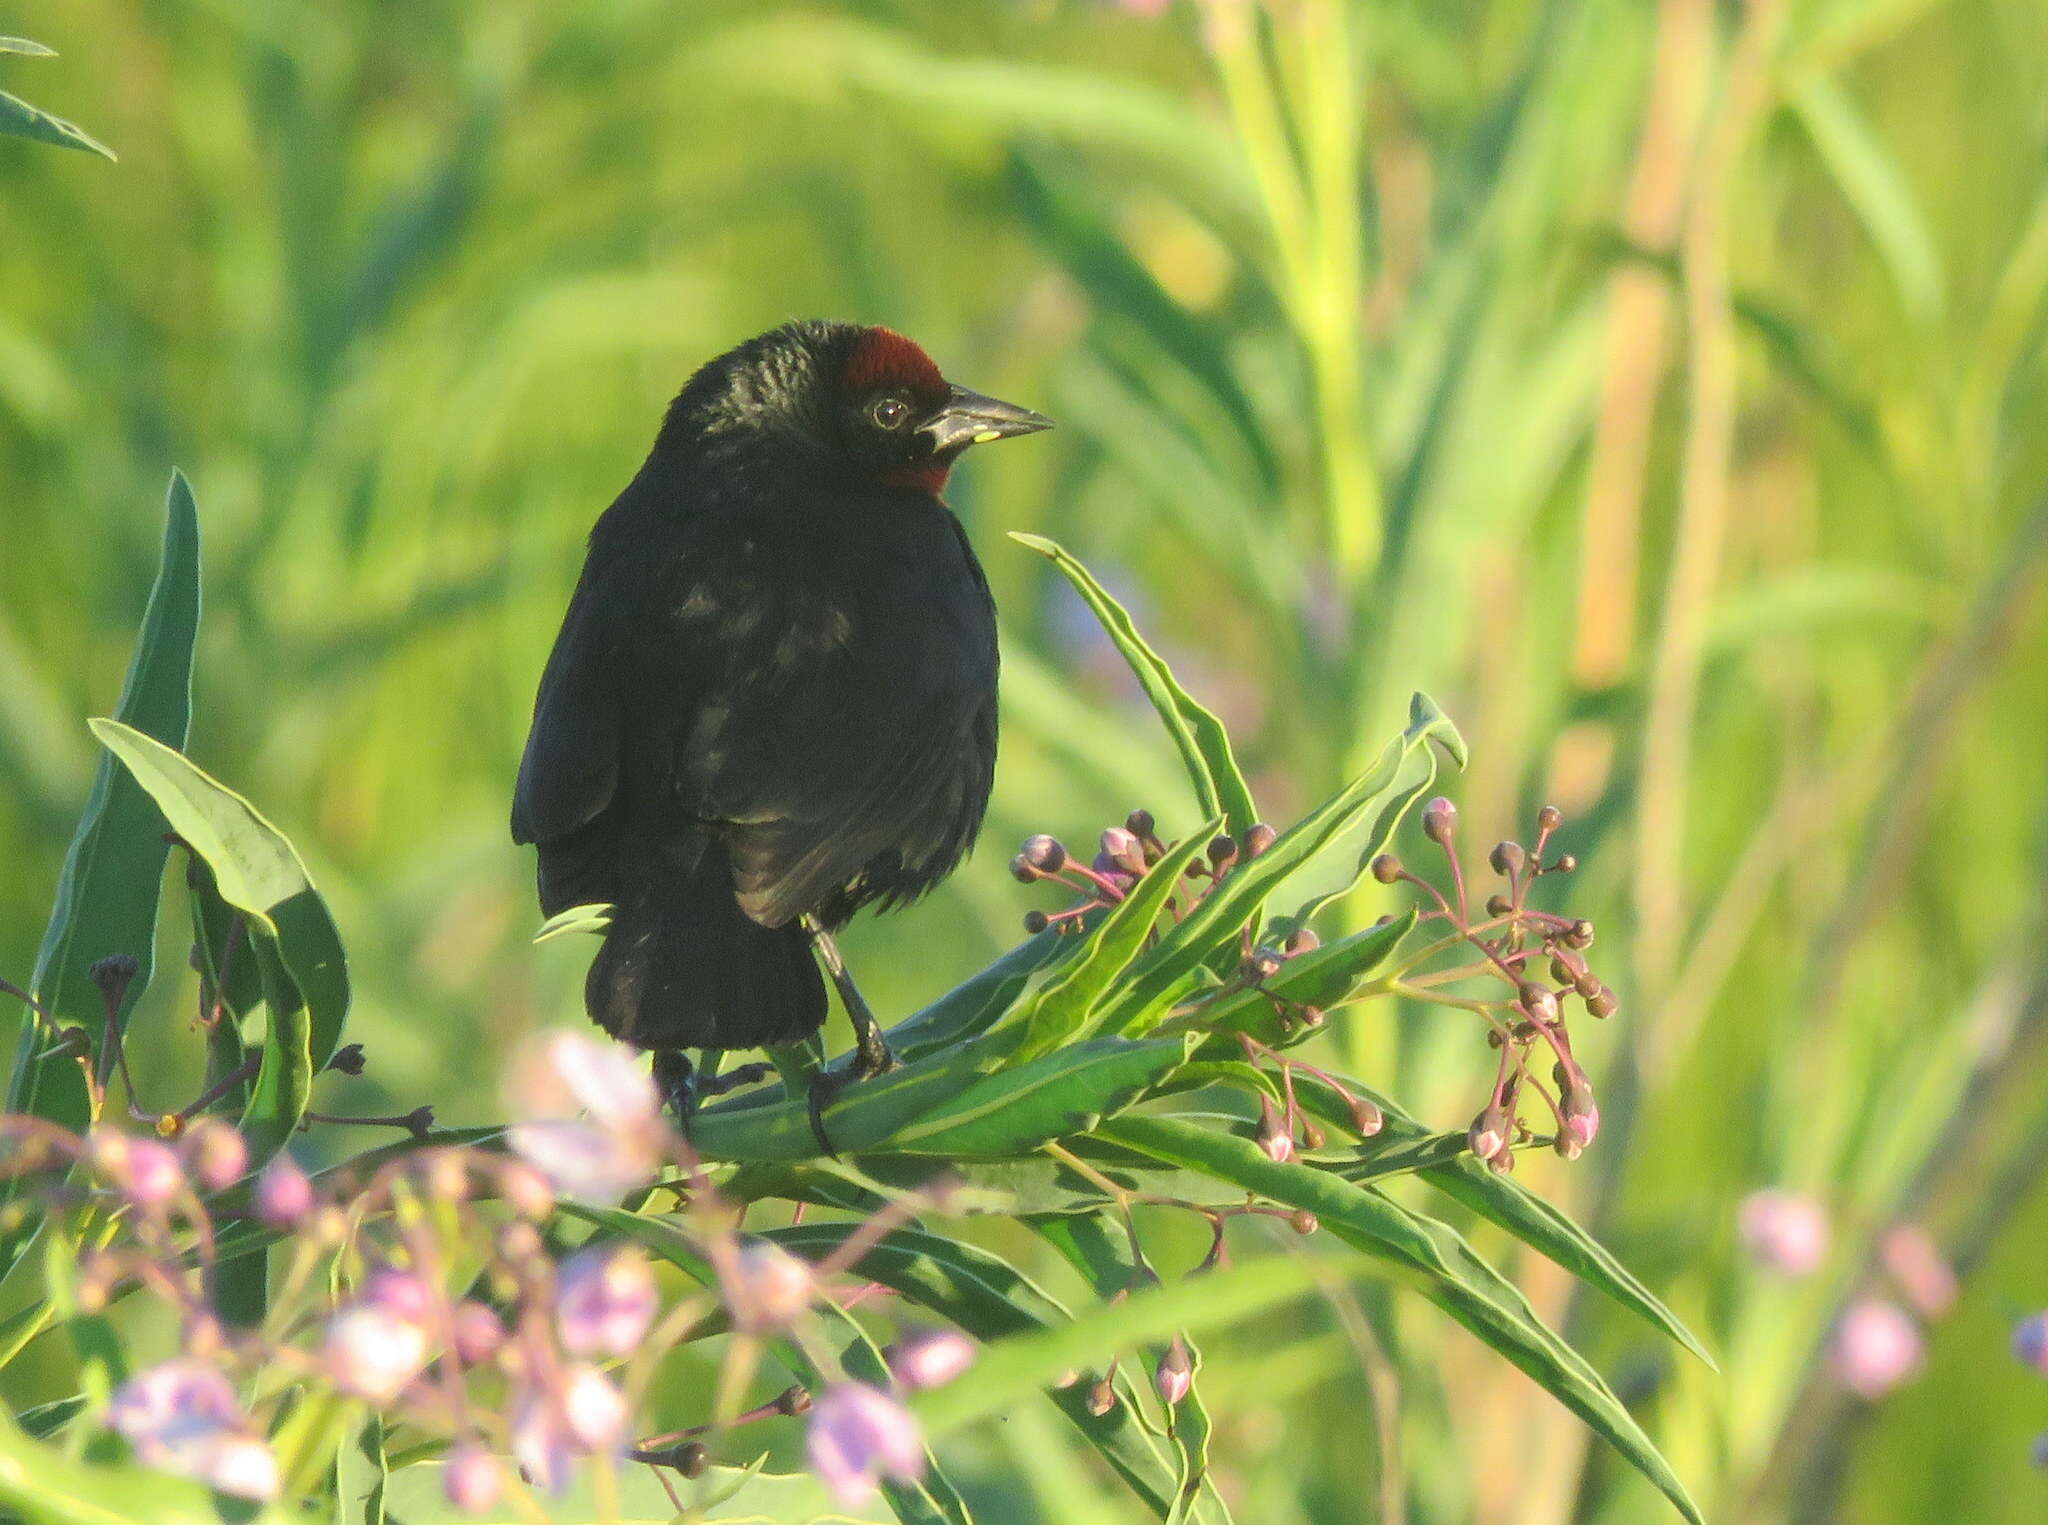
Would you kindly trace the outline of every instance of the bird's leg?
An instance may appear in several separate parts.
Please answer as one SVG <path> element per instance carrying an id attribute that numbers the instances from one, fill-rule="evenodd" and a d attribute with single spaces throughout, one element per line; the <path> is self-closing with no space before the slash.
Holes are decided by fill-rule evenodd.
<path id="1" fill-rule="evenodd" d="M 690 1135 L 692 1118 L 700 1097 L 695 1078 L 695 1067 L 682 1049 L 662 1049 L 654 1052 L 652 1074 L 659 1093 L 674 1115 L 685 1137 Z"/>
<path id="2" fill-rule="evenodd" d="M 832 934 L 808 914 L 801 921 L 840 997 L 855 1031 L 856 1051 L 852 1064 L 844 1071 L 822 1073 L 812 1080 L 809 1096 L 809 1113 L 813 1135 L 826 1155 L 838 1155 L 824 1127 L 823 1112 L 840 1091 L 853 1082 L 886 1073 L 899 1063 L 883 1036 L 877 1020 L 850 975 Z"/>
<path id="3" fill-rule="evenodd" d="M 871 1078 L 895 1068 L 898 1061 L 883 1037 L 878 1022 L 850 975 L 831 934 L 812 918 L 804 917 L 804 925 L 840 997 L 855 1031 L 856 1057 L 848 1073 L 854 1079 Z"/>
<path id="4" fill-rule="evenodd" d="M 757 1061 L 741 1065 L 714 1078 L 700 1079 L 697 1093 L 702 1097 L 720 1096 L 740 1087 L 761 1082 L 775 1071 L 771 1063 Z"/>

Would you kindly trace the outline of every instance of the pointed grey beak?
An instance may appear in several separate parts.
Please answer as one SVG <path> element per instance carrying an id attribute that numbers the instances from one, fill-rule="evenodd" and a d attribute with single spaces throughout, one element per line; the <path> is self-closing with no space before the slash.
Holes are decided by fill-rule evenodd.
<path id="1" fill-rule="evenodd" d="M 946 405 L 917 431 L 931 441 L 933 455 L 952 453 L 971 445 L 1052 429 L 1053 421 L 1040 413 L 954 385 Z"/>

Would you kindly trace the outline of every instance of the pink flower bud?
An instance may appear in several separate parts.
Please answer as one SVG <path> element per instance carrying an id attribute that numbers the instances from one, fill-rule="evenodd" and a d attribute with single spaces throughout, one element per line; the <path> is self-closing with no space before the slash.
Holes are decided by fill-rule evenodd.
<path id="1" fill-rule="evenodd" d="M 932 1330 L 911 1335 L 896 1346 L 890 1355 L 889 1365 L 897 1380 L 907 1389 L 920 1390 L 938 1387 L 964 1373 L 979 1355 L 976 1345 L 961 1333 L 949 1330 Z"/>
<path id="2" fill-rule="evenodd" d="M 1475 1119 L 1468 1132 L 1468 1144 L 1473 1154 L 1481 1160 L 1489 1162 L 1509 1150 L 1509 1137 L 1513 1125 L 1503 1108 L 1490 1104 Z"/>
<path id="3" fill-rule="evenodd" d="M 1260 1100 L 1260 1119 L 1256 1136 L 1259 1146 L 1269 1159 L 1278 1165 L 1292 1161 L 1295 1154 L 1295 1141 L 1269 1098 L 1262 1096 Z"/>
<path id="4" fill-rule="evenodd" d="M 1941 1318 L 1954 1306 L 1960 1291 L 1955 1272 L 1925 1230 L 1914 1224 L 1899 1224 L 1886 1231 L 1880 1243 L 1880 1258 L 1910 1307 L 1922 1317 L 1931 1320 Z"/>
<path id="5" fill-rule="evenodd" d="M 248 1167 L 248 1149 L 238 1130 L 222 1122 L 208 1118 L 195 1125 L 186 1136 L 185 1151 L 195 1176 L 204 1190 L 211 1192 L 224 1190 L 242 1177 Z"/>
<path id="6" fill-rule="evenodd" d="M 2048 1311 L 2040 1311 L 2020 1320 L 2014 1327 L 2011 1344 L 2014 1356 L 2023 1364 L 2044 1375 L 2048 1375 Z"/>
<path id="7" fill-rule="evenodd" d="M 501 1486 L 497 1461 L 474 1442 L 461 1442 L 452 1448 L 444 1464 L 442 1478 L 444 1494 L 456 1508 L 467 1513 L 480 1513 L 490 1508 L 497 1498 Z"/>
<path id="8" fill-rule="evenodd" d="M 330 1320 L 322 1352 L 332 1381 L 342 1392 L 379 1404 L 390 1404 L 425 1368 L 430 1353 L 424 1328 L 384 1307 L 360 1303 L 343 1309 Z"/>
<path id="9" fill-rule="evenodd" d="M 1591 1088 L 1579 1083 L 1567 1087 L 1561 1102 L 1563 1117 L 1563 1131 L 1582 1149 L 1591 1144 L 1597 1134 L 1599 1125 L 1599 1111 Z"/>
<path id="10" fill-rule="evenodd" d="M 1110 827 L 1102 833 L 1100 841 L 1101 856 L 1115 866 L 1137 875 L 1142 875 L 1146 869 L 1141 846 L 1136 836 L 1125 827 Z"/>
<path id="11" fill-rule="evenodd" d="M 1176 1335 L 1166 1353 L 1159 1361 L 1155 1374 L 1155 1384 L 1160 1397 L 1170 1406 L 1179 1404 L 1191 1390 L 1193 1373 L 1191 1357 L 1184 1340 Z"/>
<path id="12" fill-rule="evenodd" d="M 1808 1196 L 1776 1189 L 1765 1189 L 1747 1196 L 1738 1208 L 1738 1231 L 1751 1257 L 1761 1268 L 1788 1277 L 1802 1277 L 1813 1273 L 1827 1257 L 1830 1237 L 1827 1218 L 1820 1205 Z"/>
<path id="13" fill-rule="evenodd" d="M 658 1301 L 654 1274 L 645 1254 L 633 1247 L 589 1248 L 570 1257 L 559 1269 L 556 1298 L 556 1317 L 562 1343 L 572 1354 L 625 1356 L 633 1351 L 645 1336 L 657 1311 Z"/>
<path id="14" fill-rule="evenodd" d="M 814 1296 L 815 1284 L 810 1267 L 770 1242 L 757 1240 L 742 1244 L 728 1272 L 722 1272 L 725 1300 L 735 1328 L 752 1333 L 769 1333 L 785 1327 L 804 1311 Z"/>
<path id="15" fill-rule="evenodd" d="M 495 1311 L 476 1301 L 463 1301 L 456 1306 L 452 1314 L 453 1347 L 459 1362 L 466 1366 L 476 1366 L 489 1361 L 503 1345 L 505 1334 L 503 1323 Z"/>
<path id="16" fill-rule="evenodd" d="M 1445 843 L 1454 829 L 1458 814 L 1456 806 L 1447 797 L 1439 796 L 1427 802 L 1422 817 L 1423 832 L 1431 841 L 1440 844 Z"/>
<path id="17" fill-rule="evenodd" d="M 259 1219 L 268 1226 L 281 1231 L 291 1230 L 301 1222 L 314 1205 L 315 1193 L 312 1181 L 288 1154 L 280 1152 L 269 1161 L 258 1175 L 254 1195 L 254 1209 Z"/>
<path id="18" fill-rule="evenodd" d="M 371 1271 L 358 1291 L 358 1302 L 381 1308 L 401 1319 L 424 1327 L 432 1322 L 439 1297 L 435 1288 L 420 1274 L 391 1266 L 380 1266 Z"/>
<path id="19" fill-rule="evenodd" d="M 1918 1371 L 1923 1359 L 1923 1341 L 1917 1326 L 1900 1307 L 1884 1299 L 1866 1298 L 1850 1306 L 1838 1325 L 1831 1350 L 1831 1365 L 1843 1385 L 1867 1401 L 1876 1401 Z"/>
<path id="20" fill-rule="evenodd" d="M 806 1454 L 811 1469 L 844 1508 L 857 1508 L 873 1495 L 878 1476 L 885 1474 L 909 1481 L 922 1475 L 925 1463 L 922 1438 L 916 1421 L 900 1403 L 878 1389 L 856 1381 L 831 1386 L 813 1405 L 806 1437 Z"/>

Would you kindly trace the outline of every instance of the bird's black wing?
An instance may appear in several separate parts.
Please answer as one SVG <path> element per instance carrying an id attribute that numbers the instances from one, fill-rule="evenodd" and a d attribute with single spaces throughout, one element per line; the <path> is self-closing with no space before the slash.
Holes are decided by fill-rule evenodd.
<path id="1" fill-rule="evenodd" d="M 567 837 L 596 819 L 612 802 L 618 788 L 625 714 L 621 660 L 642 581 L 629 564 L 595 540 L 543 675 L 515 789 L 511 826 L 515 842 L 545 844 Z"/>

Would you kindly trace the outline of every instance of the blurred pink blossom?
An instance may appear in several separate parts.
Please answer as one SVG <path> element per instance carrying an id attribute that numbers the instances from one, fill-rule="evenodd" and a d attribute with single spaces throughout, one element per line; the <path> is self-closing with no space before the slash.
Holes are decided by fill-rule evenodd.
<path id="1" fill-rule="evenodd" d="M 611 1380 L 593 1366 L 579 1365 L 571 1368 L 562 1380 L 561 1407 L 565 1425 L 574 1442 L 588 1454 L 615 1452 L 625 1439 L 629 1416 L 625 1399 Z"/>
<path id="2" fill-rule="evenodd" d="M 259 1219 L 268 1226 L 281 1230 L 293 1229 L 313 1207 L 315 1194 L 312 1181 L 288 1154 L 280 1152 L 265 1165 L 257 1179 L 254 1196 L 254 1208 Z"/>
<path id="3" fill-rule="evenodd" d="M 558 1495 L 568 1491 L 576 1464 L 576 1450 L 570 1433 L 550 1395 L 536 1390 L 527 1390 L 515 1405 L 511 1427 L 512 1455 L 528 1482 L 543 1493 Z"/>
<path id="4" fill-rule="evenodd" d="M 497 1461 L 473 1442 L 462 1442 L 451 1448 L 444 1466 L 442 1477 L 444 1494 L 455 1507 L 467 1513 L 479 1513 L 487 1509 L 496 1501 L 501 1486 Z"/>
<path id="5" fill-rule="evenodd" d="M 911 1390 L 922 1390 L 940 1386 L 965 1372 L 976 1360 L 978 1352 L 973 1341 L 954 1330 L 930 1330 L 911 1335 L 899 1343 L 891 1353 L 889 1365 L 897 1380 Z"/>
<path id="6" fill-rule="evenodd" d="M 1953 1306 L 1960 1292 L 1956 1274 L 1925 1229 L 1913 1224 L 1899 1224 L 1888 1230 L 1880 1242 L 1880 1253 L 1883 1264 L 1908 1303 L 1921 1317 L 1931 1320 L 1944 1316 Z"/>
<path id="7" fill-rule="evenodd" d="M 565 1261 L 559 1271 L 556 1298 L 556 1319 L 563 1346 L 573 1354 L 625 1356 L 633 1351 L 649 1331 L 658 1306 L 655 1276 L 644 1253 L 630 1246 L 583 1249 Z"/>
<path id="8" fill-rule="evenodd" d="M 192 1127 L 184 1141 L 184 1151 L 202 1188 L 210 1192 L 222 1191 L 241 1178 L 248 1168 L 248 1149 L 241 1135 L 234 1127 L 215 1119 L 203 1119 Z"/>
<path id="9" fill-rule="evenodd" d="M 503 1344 L 505 1337 L 504 1326 L 498 1314 L 491 1308 L 475 1301 L 465 1301 L 456 1305 L 452 1315 L 453 1346 L 458 1360 L 465 1366 L 474 1366 L 489 1360 Z"/>
<path id="10" fill-rule="evenodd" d="M 816 1292 L 811 1267 L 771 1242 L 756 1240 L 742 1244 L 735 1255 L 721 1258 L 720 1273 L 725 1302 L 735 1327 L 749 1333 L 767 1333 L 783 1329 L 803 1312 Z"/>
<path id="11" fill-rule="evenodd" d="M 143 1209 L 156 1212 L 167 1206 L 185 1185 L 182 1161 L 173 1149 L 155 1139 L 133 1137 L 111 1130 L 95 1130 L 90 1142 L 90 1158 L 109 1184 Z"/>
<path id="12" fill-rule="evenodd" d="M 331 1379 L 341 1392 L 379 1404 L 391 1403 L 425 1368 L 430 1352 L 425 1327 L 388 1307 L 372 1303 L 358 1303 L 340 1310 L 329 1322 L 323 1352 Z"/>
<path id="13" fill-rule="evenodd" d="M 1833 1369 L 1844 1386 L 1866 1400 L 1876 1401 L 1918 1371 L 1924 1356 L 1924 1344 L 1918 1327 L 1902 1308 L 1886 1299 L 1867 1298 L 1850 1305 L 1837 1327 L 1831 1352 Z"/>
<path id="14" fill-rule="evenodd" d="M 179 1357 L 137 1374 L 116 1391 L 106 1413 L 109 1426 L 125 1438 L 139 1461 L 153 1467 L 199 1480 L 224 1493 L 259 1500 L 274 1499 L 280 1488 L 279 1468 L 270 1449 L 252 1430 L 227 1379 L 219 1371 L 196 1360 Z"/>
<path id="15" fill-rule="evenodd" d="M 1805 1195 L 1777 1189 L 1766 1189 L 1750 1194 L 1739 1206 L 1737 1220 L 1740 1235 L 1751 1258 L 1763 1268 L 1788 1277 L 1802 1277 L 1813 1273 L 1827 1257 L 1830 1235 L 1827 1217 L 1818 1203 Z"/>
<path id="16" fill-rule="evenodd" d="M 528 1046 L 514 1063 L 507 1097 L 517 1120 L 508 1132 L 512 1148 L 562 1193 L 590 1200 L 611 1201 L 651 1181 L 664 1159 L 671 1139 L 655 1087 L 628 1048 L 559 1030 Z"/>
<path id="17" fill-rule="evenodd" d="M 925 1468 L 922 1438 L 915 1420 L 899 1402 L 875 1387 L 854 1381 L 831 1386 L 813 1405 L 806 1440 L 808 1464 L 843 1508 L 856 1508 L 874 1494 L 878 1477 L 884 1474 L 907 1480 L 920 1476 Z"/>

